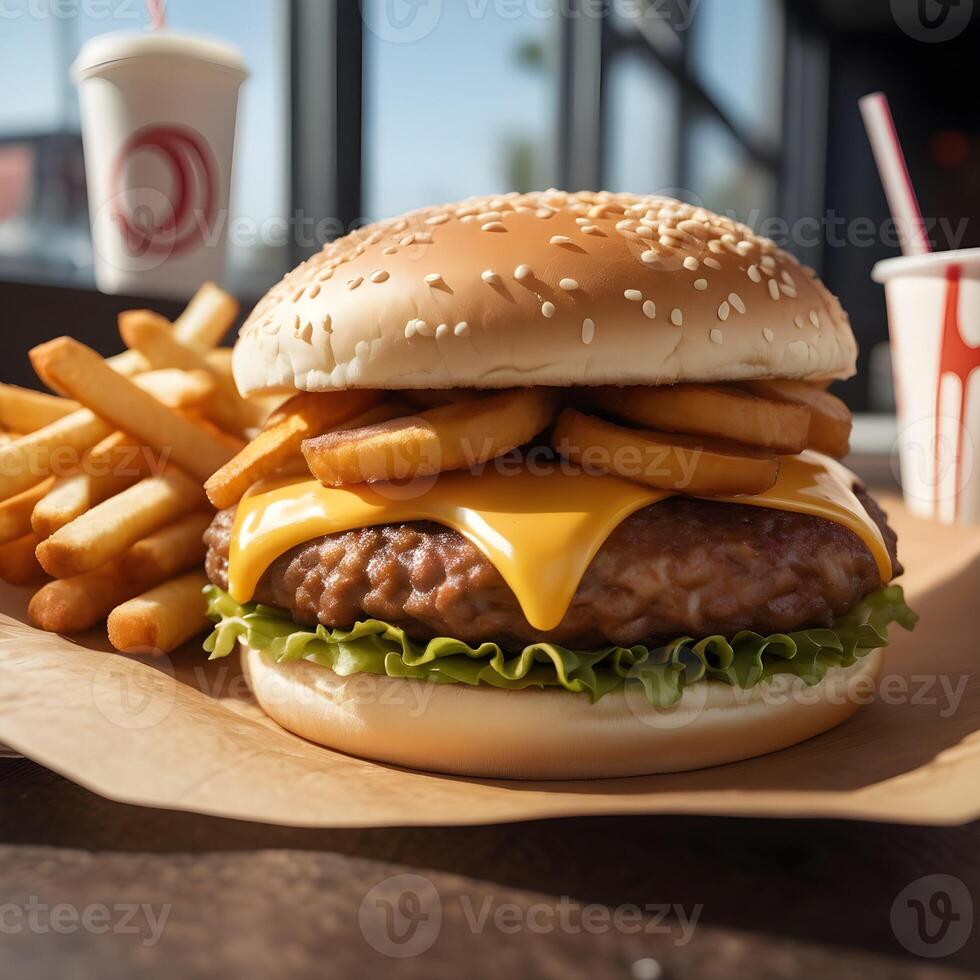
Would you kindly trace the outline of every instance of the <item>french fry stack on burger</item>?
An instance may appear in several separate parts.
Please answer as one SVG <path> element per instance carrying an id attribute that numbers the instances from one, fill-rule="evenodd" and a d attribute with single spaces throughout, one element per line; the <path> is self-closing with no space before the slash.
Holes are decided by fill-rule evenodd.
<path id="1" fill-rule="evenodd" d="M 257 701 L 277 723 L 308 739 L 367 759 L 448 773 L 509 778 L 608 777 L 692 769 L 739 760 L 789 746 L 843 722 L 871 692 L 892 623 L 911 629 L 916 619 L 893 580 L 901 572 L 894 535 L 877 503 L 839 459 L 848 453 L 850 412 L 826 387 L 853 374 L 857 349 L 847 315 L 811 270 L 738 222 L 667 198 L 552 192 L 472 199 L 373 224 L 328 246 L 272 288 L 247 319 L 233 353 L 233 374 L 241 396 L 292 396 L 271 415 L 260 434 L 206 481 L 207 495 L 218 512 L 206 533 L 209 614 L 217 625 L 205 644 L 213 658 L 238 652 Z"/>
<path id="2" fill-rule="evenodd" d="M 238 303 L 211 283 L 204 285 L 174 325 L 146 309 L 121 313 L 119 329 L 129 349 L 107 360 L 72 338 L 62 337 L 32 349 L 30 358 L 39 376 L 56 395 L 0 384 L 0 423 L 5 431 L 0 450 L 0 578 L 14 585 L 37 587 L 29 603 L 29 617 L 40 629 L 79 634 L 107 619 L 109 639 L 121 651 L 154 654 L 170 652 L 206 627 L 202 536 L 214 513 L 203 491 L 203 481 L 244 445 L 243 435 L 264 419 L 269 402 L 247 402 L 234 391 L 228 357 L 214 348 L 236 319 Z"/>

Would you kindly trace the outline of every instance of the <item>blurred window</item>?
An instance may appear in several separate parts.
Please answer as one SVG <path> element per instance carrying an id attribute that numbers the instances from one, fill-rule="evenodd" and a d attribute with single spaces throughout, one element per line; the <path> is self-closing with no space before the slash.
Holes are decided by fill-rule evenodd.
<path id="1" fill-rule="evenodd" d="M 603 182 L 622 190 L 645 192 L 664 190 L 756 225 L 779 211 L 779 176 L 781 171 L 783 62 L 786 26 L 782 0 L 700 0 L 694 4 L 671 0 L 658 0 L 632 9 L 632 16 L 615 16 L 607 24 L 604 106 L 604 143 Z"/>
<path id="2" fill-rule="evenodd" d="M 605 120 L 605 170 L 604 185 L 610 190 L 653 194 L 670 193 L 678 184 L 677 168 L 680 137 L 680 88 L 660 64 L 636 52 L 624 52 L 608 67 Z"/>
<path id="3" fill-rule="evenodd" d="M 758 139 L 778 145 L 781 139 L 782 75 L 785 24 L 782 5 L 778 0 L 702 0 L 692 23 L 688 58 L 692 75 L 699 81 L 717 104 L 730 115 L 732 121 Z"/>
<path id="4" fill-rule="evenodd" d="M 560 19 L 547 3 L 536 4 L 533 16 L 520 7 L 514 17 L 513 5 L 453 2 L 420 7 L 405 0 L 363 0 L 365 73 L 363 206 L 367 215 L 378 218 L 423 205 L 485 193 L 543 188 L 560 182 L 556 151 L 558 132 L 558 42 Z"/>

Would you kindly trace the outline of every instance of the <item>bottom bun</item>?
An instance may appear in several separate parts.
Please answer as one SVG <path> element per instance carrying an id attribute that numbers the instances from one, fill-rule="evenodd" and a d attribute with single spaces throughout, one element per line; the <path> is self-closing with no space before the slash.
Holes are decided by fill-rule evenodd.
<path id="1" fill-rule="evenodd" d="M 282 727 L 307 739 L 351 755 L 410 768 L 456 775 L 521 779 L 565 779 L 619 777 L 692 770 L 738 761 L 785 748 L 837 726 L 871 698 L 883 653 L 877 649 L 848 668 L 831 668 L 821 683 L 810 688 L 792 674 L 776 674 L 770 681 L 745 691 L 717 682 L 700 682 L 687 688 L 680 702 L 670 710 L 651 707 L 638 684 L 615 691 L 593 704 L 586 695 L 551 689 L 507 690 L 453 683 L 442 684 L 363 673 L 342 677 L 328 668 L 303 660 L 279 663 L 270 655 L 242 644 L 242 669 L 261 708 Z"/>

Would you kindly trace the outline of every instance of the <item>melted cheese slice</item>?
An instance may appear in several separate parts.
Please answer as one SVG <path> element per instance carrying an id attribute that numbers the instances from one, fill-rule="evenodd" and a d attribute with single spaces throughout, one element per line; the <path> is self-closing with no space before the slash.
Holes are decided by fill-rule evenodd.
<path id="1" fill-rule="evenodd" d="M 401 486 L 381 484 L 328 488 L 311 479 L 270 481 L 259 484 L 240 502 L 233 529 L 229 562 L 229 592 L 238 603 L 250 601 L 261 576 L 276 558 L 296 546 L 319 536 L 382 524 L 428 520 L 453 528 L 476 546 L 495 566 L 517 598 L 530 625 L 545 632 L 559 625 L 591 560 L 614 529 L 633 512 L 673 495 L 615 477 L 566 472 L 559 467 L 538 474 L 527 470 L 444 473 L 436 480 Z M 892 579 L 891 563 L 882 535 L 851 490 L 855 477 L 838 462 L 810 450 L 798 456 L 783 458 L 777 483 L 763 494 L 711 499 L 814 515 L 847 527 L 861 538 L 875 559 L 883 582 Z"/>

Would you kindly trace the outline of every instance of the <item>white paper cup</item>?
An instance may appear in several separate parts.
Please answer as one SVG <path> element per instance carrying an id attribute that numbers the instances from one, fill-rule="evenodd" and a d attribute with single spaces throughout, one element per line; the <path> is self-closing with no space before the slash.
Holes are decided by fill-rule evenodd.
<path id="1" fill-rule="evenodd" d="M 906 504 L 914 513 L 949 523 L 980 523 L 980 248 L 890 259 L 876 264 L 872 278 L 885 285 L 898 411 L 901 474 Z"/>
<path id="2" fill-rule="evenodd" d="M 228 210 L 239 88 L 248 75 L 238 50 L 228 44 L 157 31 L 143 34 L 108 33 L 85 43 L 71 71 L 78 86 L 97 285 L 104 292 L 187 297 L 206 279 L 221 280 L 226 263 Z"/>

